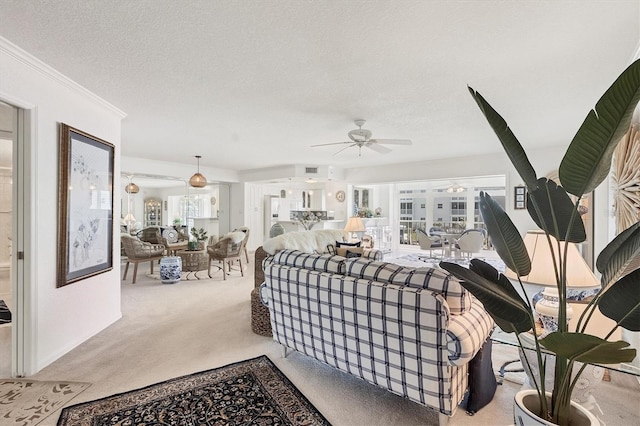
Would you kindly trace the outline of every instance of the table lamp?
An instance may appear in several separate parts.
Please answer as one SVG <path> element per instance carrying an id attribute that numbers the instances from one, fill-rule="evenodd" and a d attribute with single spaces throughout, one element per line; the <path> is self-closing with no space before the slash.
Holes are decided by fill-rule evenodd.
<path id="1" fill-rule="evenodd" d="M 124 217 L 124 221 L 127 223 L 128 227 L 129 232 L 130 232 L 132 223 L 136 222 L 136 220 L 133 214 L 129 213 Z"/>
<path id="2" fill-rule="evenodd" d="M 344 229 L 346 231 L 350 233 L 351 241 L 360 241 L 362 233 L 364 233 L 366 229 L 360 217 L 350 217 Z"/>
<path id="3" fill-rule="evenodd" d="M 557 323 L 559 298 L 552 254 L 546 235 L 542 230 L 529 230 L 524 238 L 524 243 L 531 260 L 531 270 L 529 275 L 521 277 L 522 283 L 547 287 L 533 297 L 534 308 L 544 327 L 545 334 L 557 330 Z M 575 243 L 569 243 L 567 249 L 567 259 L 566 284 L 567 300 L 581 300 L 584 296 L 586 291 L 600 286 L 599 280 L 595 276 L 580 253 Z M 551 240 L 556 260 L 558 262 L 557 241 L 553 236 L 548 236 Z M 511 279 L 517 279 L 516 273 L 506 268 L 504 275 Z M 567 322 L 570 319 L 573 311 L 570 305 L 567 305 Z M 564 244 L 561 244 L 561 249 L 564 250 Z"/>

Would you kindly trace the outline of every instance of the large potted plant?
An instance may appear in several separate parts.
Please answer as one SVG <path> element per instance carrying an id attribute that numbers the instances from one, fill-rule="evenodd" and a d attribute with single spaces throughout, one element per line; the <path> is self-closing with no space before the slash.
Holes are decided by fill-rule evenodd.
<path id="1" fill-rule="evenodd" d="M 539 407 L 535 414 L 545 421 L 560 425 L 569 425 L 571 421 L 571 393 L 586 363 L 609 364 L 633 361 L 637 353 L 625 341 L 609 341 L 586 333 L 585 329 L 595 308 L 616 322 L 616 326 L 635 331 L 640 331 L 640 269 L 627 273 L 626 269 L 640 254 L 640 222 L 616 236 L 597 257 L 596 268 L 602 274 L 600 291 L 592 298 L 573 331 L 568 329 L 566 306 L 566 258 L 568 244 L 585 241 L 586 234 L 579 212 L 577 200 L 597 187 L 608 176 L 614 150 L 630 125 L 632 116 L 640 97 L 640 60 L 630 65 L 617 79 L 588 114 L 569 146 L 559 166 L 560 186 L 545 178 L 538 178 L 523 148 L 504 120 L 477 91 L 468 89 L 499 139 L 507 155 L 527 187 L 527 210 L 533 220 L 545 234 L 550 245 L 556 245 L 557 254 L 554 263 L 558 294 L 558 330 L 540 338 L 532 332 L 536 360 L 539 366 L 544 366 L 543 357 L 547 351 L 555 355 L 553 390 L 545 389 L 545 368 L 539 368 L 533 380 Z M 488 264 L 473 258 L 468 269 L 454 263 L 440 262 L 440 266 L 463 281 L 462 285 L 482 302 L 499 327 L 507 333 L 514 333 L 522 350 L 526 350 L 520 335 L 536 329 L 532 305 L 520 277 L 528 275 L 532 265 L 520 233 L 502 207 L 486 193 L 480 192 L 480 210 L 492 244 L 505 265 L 519 277 L 515 284 Z M 526 296 L 521 297 L 516 288 Z M 579 368 L 576 362 L 583 363 Z"/>

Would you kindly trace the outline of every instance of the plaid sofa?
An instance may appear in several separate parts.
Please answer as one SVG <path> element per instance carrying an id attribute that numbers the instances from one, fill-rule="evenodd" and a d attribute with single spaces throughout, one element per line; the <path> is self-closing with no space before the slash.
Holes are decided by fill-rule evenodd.
<path id="1" fill-rule="evenodd" d="M 347 259 L 338 255 L 304 253 L 299 251 L 283 250 L 264 260 L 265 283 L 262 295 L 269 308 L 274 340 L 287 347 L 305 354 L 419 403 L 436 409 L 443 415 L 452 416 L 467 390 L 468 364 L 488 337 L 494 324 L 480 303 L 461 287 L 457 279 L 442 270 L 430 268 L 408 268 L 364 257 Z"/>

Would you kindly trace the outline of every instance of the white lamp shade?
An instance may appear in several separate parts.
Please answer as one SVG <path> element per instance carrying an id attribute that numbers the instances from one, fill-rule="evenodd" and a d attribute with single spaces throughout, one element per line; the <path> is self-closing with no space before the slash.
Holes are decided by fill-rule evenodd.
<path id="1" fill-rule="evenodd" d="M 136 220 L 132 213 L 128 213 L 124 218 L 125 221 L 128 222 L 135 222 Z"/>
<path id="2" fill-rule="evenodd" d="M 524 238 L 524 242 L 531 261 L 531 270 L 529 275 L 521 277 L 522 281 L 534 285 L 557 287 L 557 284 L 551 251 L 545 233 L 541 230 L 529 230 Z M 567 261 L 566 282 L 567 288 L 586 288 L 595 287 L 600 285 L 599 281 L 587 264 L 574 243 L 569 243 L 567 249 Z M 555 254 L 556 263 L 558 261 L 557 240 L 552 236 L 550 236 Z M 517 279 L 516 274 L 508 268 L 505 272 L 505 276 L 511 279 Z M 564 243 L 560 243 L 561 250 L 564 250 Z"/>
<path id="3" fill-rule="evenodd" d="M 352 232 L 364 232 L 366 229 L 360 217 L 350 217 L 344 229 L 345 231 Z"/>

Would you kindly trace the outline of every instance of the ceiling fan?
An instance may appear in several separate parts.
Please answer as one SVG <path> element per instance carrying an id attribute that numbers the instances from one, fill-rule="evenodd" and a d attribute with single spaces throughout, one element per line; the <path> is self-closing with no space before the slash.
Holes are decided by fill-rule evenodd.
<path id="1" fill-rule="evenodd" d="M 333 154 L 336 155 L 345 150 L 354 146 L 358 147 L 358 156 L 360 156 L 362 147 L 366 147 L 376 152 L 385 154 L 391 152 L 391 149 L 387 148 L 384 144 L 393 145 L 412 145 L 412 141 L 405 139 L 371 139 L 372 133 L 370 130 L 364 129 L 362 127 L 367 120 L 362 119 L 357 119 L 353 122 L 359 127 L 348 132 L 348 136 L 352 140 L 350 141 L 312 145 L 312 147 L 335 145 L 348 145 Z"/>

